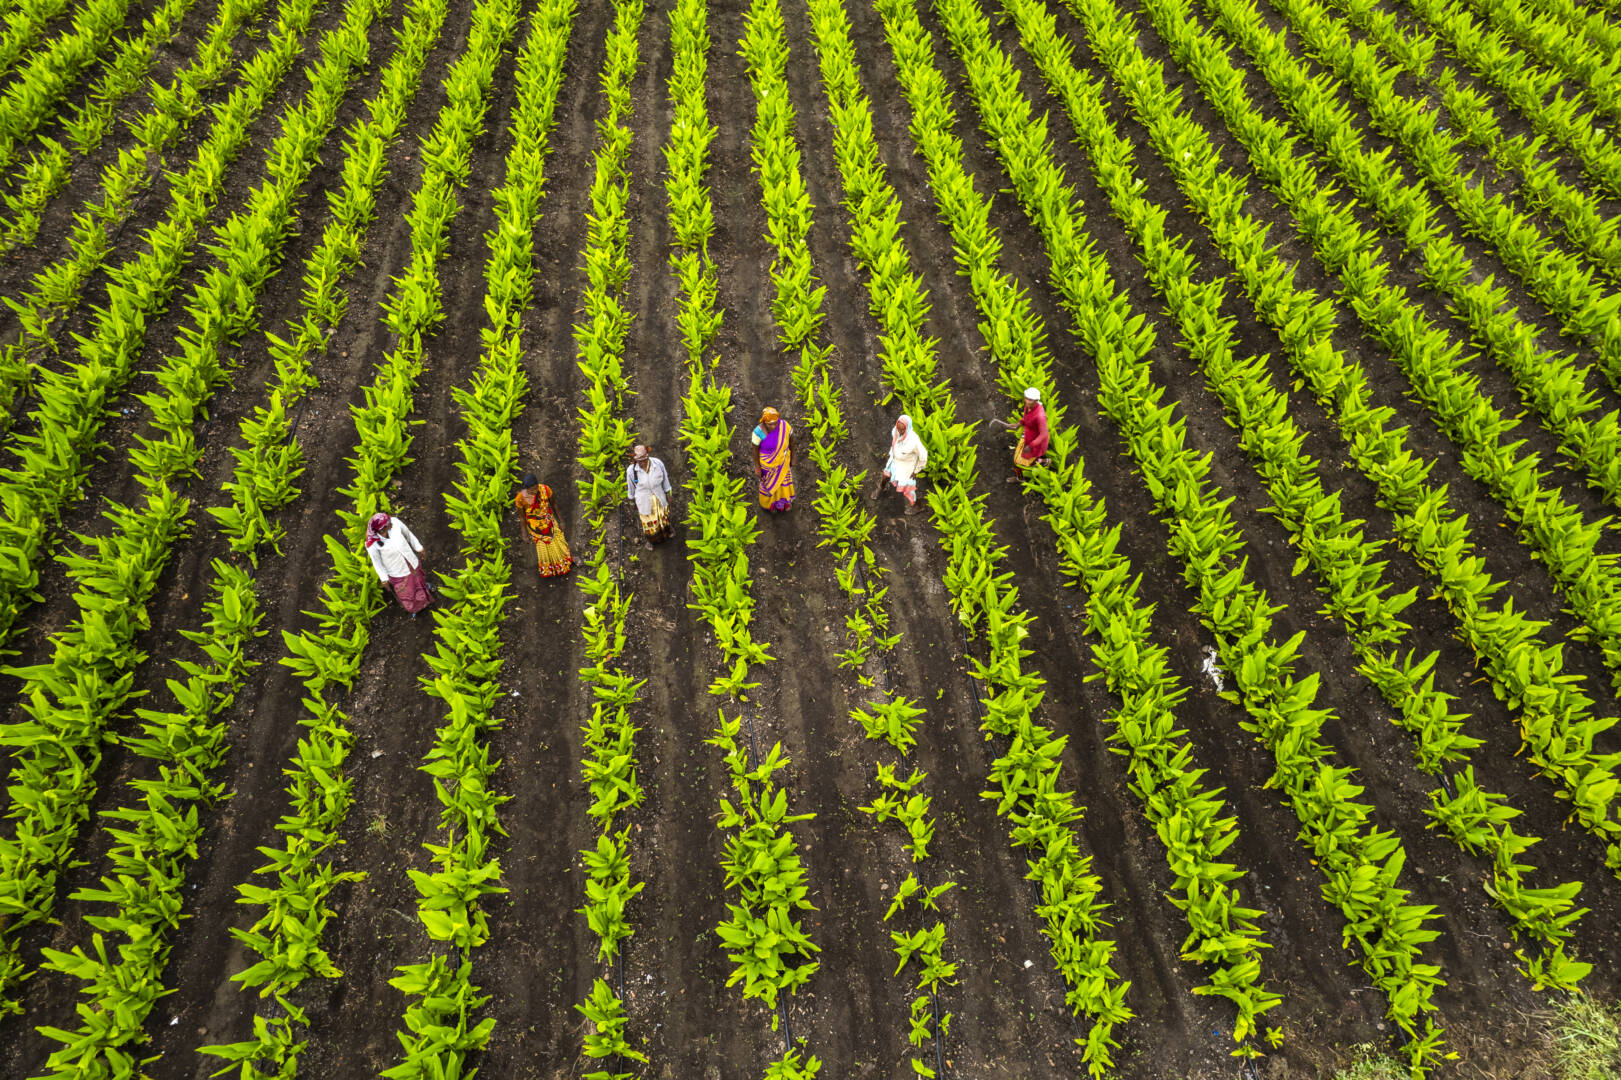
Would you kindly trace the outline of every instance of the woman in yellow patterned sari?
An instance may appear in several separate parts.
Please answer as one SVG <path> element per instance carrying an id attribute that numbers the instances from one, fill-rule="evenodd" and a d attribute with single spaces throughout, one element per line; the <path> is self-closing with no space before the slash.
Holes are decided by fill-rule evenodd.
<path id="1" fill-rule="evenodd" d="M 542 577 L 552 577 L 566 575 L 572 567 L 573 559 L 561 525 L 557 520 L 552 505 L 552 490 L 531 473 L 526 473 L 522 480 L 522 487 L 515 496 L 514 503 L 518 508 L 529 540 L 535 545 L 539 572 Z"/>
<path id="2" fill-rule="evenodd" d="M 777 512 L 789 510 L 795 497 L 795 489 L 791 469 L 792 447 L 792 426 L 780 417 L 778 410 L 768 406 L 763 412 L 759 424 L 752 433 L 759 484 L 758 498 L 761 508 Z"/>

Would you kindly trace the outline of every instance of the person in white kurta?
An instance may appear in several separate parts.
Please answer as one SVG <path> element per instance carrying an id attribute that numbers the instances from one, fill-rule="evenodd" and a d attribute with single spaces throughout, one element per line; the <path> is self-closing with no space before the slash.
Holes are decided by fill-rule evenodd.
<path id="1" fill-rule="evenodd" d="M 669 516 L 669 496 L 672 490 L 667 470 L 662 461 L 651 456 L 648 447 L 638 444 L 631 450 L 632 461 L 627 470 L 627 497 L 634 500 L 642 525 L 645 542 L 650 545 L 659 543 L 669 538 L 672 528 Z"/>
<path id="2" fill-rule="evenodd" d="M 364 549 L 381 581 L 391 587 L 400 605 L 414 617 L 433 600 L 419 557 L 424 548 L 404 522 L 385 513 L 376 513 L 369 521 Z"/>
<path id="3" fill-rule="evenodd" d="M 916 513 L 916 476 L 926 465 L 928 458 L 927 449 L 917 434 L 909 416 L 903 415 L 897 419 L 891 434 L 891 450 L 877 485 L 869 495 L 869 499 L 875 499 L 881 494 L 884 479 L 888 479 L 894 489 L 906 499 L 908 505 L 905 514 Z"/>

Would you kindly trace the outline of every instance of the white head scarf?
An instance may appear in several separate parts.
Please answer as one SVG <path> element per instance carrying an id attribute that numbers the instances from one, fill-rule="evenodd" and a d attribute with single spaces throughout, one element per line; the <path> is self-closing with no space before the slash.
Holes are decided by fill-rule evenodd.
<path id="1" fill-rule="evenodd" d="M 915 425 L 909 415 L 903 414 L 897 419 L 895 427 L 898 428 L 901 423 L 905 423 L 907 430 L 905 435 L 901 436 L 896 430 L 892 429 L 892 454 L 907 453 L 918 453 L 923 450 L 922 443 L 918 436 Z"/>

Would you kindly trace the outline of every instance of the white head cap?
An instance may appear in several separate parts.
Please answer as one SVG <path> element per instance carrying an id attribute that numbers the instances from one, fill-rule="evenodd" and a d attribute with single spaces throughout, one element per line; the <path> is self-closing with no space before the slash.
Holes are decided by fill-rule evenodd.
<path id="1" fill-rule="evenodd" d="M 1038 389 L 1031 387 L 1024 390 L 1024 398 L 1031 401 L 1040 402 L 1040 393 Z"/>

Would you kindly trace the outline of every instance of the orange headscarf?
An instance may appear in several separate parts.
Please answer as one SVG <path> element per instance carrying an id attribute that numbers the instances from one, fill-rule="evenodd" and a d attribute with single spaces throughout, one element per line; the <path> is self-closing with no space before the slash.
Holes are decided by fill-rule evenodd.
<path id="1" fill-rule="evenodd" d="M 778 410 L 773 407 L 766 407 L 761 414 L 760 421 L 761 425 L 777 421 L 780 417 Z"/>

